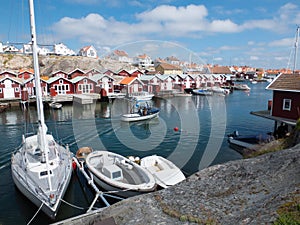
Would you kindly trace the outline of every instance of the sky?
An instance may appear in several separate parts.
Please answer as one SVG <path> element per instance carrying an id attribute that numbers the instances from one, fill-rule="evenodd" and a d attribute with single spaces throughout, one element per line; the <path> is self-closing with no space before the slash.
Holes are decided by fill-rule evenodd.
<path id="1" fill-rule="evenodd" d="M 252 0 L 248 1 L 238 0 L 193 0 L 180 1 L 176 0 L 133 0 L 129 1 L 119 0 L 35 0 L 36 25 L 38 44 L 52 45 L 56 43 L 63 43 L 77 53 L 83 46 L 92 45 L 97 49 L 100 59 L 116 49 L 125 51 L 132 57 L 146 53 L 154 59 L 160 57 L 174 56 L 181 60 L 207 64 L 247 66 L 266 69 L 287 68 L 293 69 L 297 25 L 300 25 L 300 0 L 294 0 L 287 1 L 281 0 Z M 2 2 L 0 7 L 1 19 L 0 41 L 4 44 L 9 43 L 26 43 L 30 42 L 28 4 L 27 0 L 11 0 Z M 300 69 L 300 57 L 298 57 L 296 69 Z"/>

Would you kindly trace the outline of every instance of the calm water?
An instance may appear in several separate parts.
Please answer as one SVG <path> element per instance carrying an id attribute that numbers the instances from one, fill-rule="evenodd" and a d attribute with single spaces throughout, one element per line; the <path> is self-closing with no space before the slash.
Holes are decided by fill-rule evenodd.
<path id="1" fill-rule="evenodd" d="M 262 110 L 267 109 L 267 101 L 272 98 L 272 92 L 265 90 L 267 83 L 259 83 L 254 85 L 248 84 L 251 88 L 250 92 L 237 91 L 225 97 L 217 96 L 209 97 L 199 96 L 166 98 L 168 99 L 154 99 L 153 104 L 161 109 L 159 118 L 144 122 L 138 122 L 130 124 L 120 122 L 120 115 L 129 111 L 132 104 L 125 100 L 116 100 L 113 104 L 99 103 L 87 106 L 73 105 L 65 105 L 62 110 L 45 110 L 45 118 L 50 132 L 58 139 L 70 146 L 71 151 L 75 153 L 78 148 L 85 146 L 90 146 L 94 149 L 106 149 L 127 156 L 132 155 L 141 157 L 153 154 L 161 155 L 170 159 L 181 168 L 187 176 L 199 170 L 208 166 L 233 160 L 240 159 L 240 155 L 228 147 L 226 135 L 236 130 L 241 134 L 252 134 L 272 131 L 273 127 L 272 121 L 250 115 L 250 111 Z M 35 106 L 31 106 L 25 113 L 17 107 L 0 114 L 0 172 L 1 176 L 0 183 L 0 224 L 4 225 L 15 224 L 27 224 L 38 209 L 17 190 L 11 178 L 10 161 L 11 153 L 21 144 L 21 136 L 25 131 L 34 131 L 36 124 Z M 58 216 L 57 221 L 85 212 L 93 198 L 92 192 L 83 181 L 81 177 L 74 174 L 64 200 L 76 206 L 77 208 L 71 206 L 63 202 Z M 52 222 L 40 212 L 31 224 L 47 224 Z M 179 131 L 174 131 L 175 127 L 179 127 Z M 26 119 L 27 125 L 23 125 Z"/>

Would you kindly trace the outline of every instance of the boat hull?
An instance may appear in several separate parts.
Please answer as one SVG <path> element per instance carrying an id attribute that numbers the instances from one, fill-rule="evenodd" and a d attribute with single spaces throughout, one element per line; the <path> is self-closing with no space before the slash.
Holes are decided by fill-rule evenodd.
<path id="1" fill-rule="evenodd" d="M 165 188 L 172 186 L 185 180 L 185 177 L 181 170 L 172 162 L 160 156 L 154 155 L 150 156 L 148 156 L 141 159 L 141 166 L 149 171 L 154 177 L 156 181 L 156 182 L 160 187 Z"/>
<path id="2" fill-rule="evenodd" d="M 96 174 L 92 173 L 93 175 L 94 180 L 96 184 L 106 191 L 110 192 L 110 194 L 114 194 L 120 197 L 126 198 L 131 197 L 142 194 L 150 192 L 148 191 L 150 190 L 143 191 L 133 190 L 128 190 L 116 187 L 117 186 L 113 186 L 105 182 L 99 178 L 98 178 Z"/>
<path id="3" fill-rule="evenodd" d="M 196 95 L 210 96 L 214 93 L 212 91 L 204 89 L 196 89 L 192 90 L 192 93 Z"/>
<path id="4" fill-rule="evenodd" d="M 21 177 L 16 171 L 16 170 L 12 168 L 12 176 L 14 183 L 19 191 L 25 196 L 35 205 L 39 208 L 40 207 L 42 203 L 41 199 L 39 199 L 36 193 L 34 193 L 25 187 L 27 186 L 25 182 L 22 182 L 23 179 Z M 41 209 L 45 214 L 53 220 L 54 220 L 60 207 L 61 201 L 59 200 L 55 205 L 51 207 L 51 206 L 47 204 L 43 204 L 42 208 Z M 62 187 L 62 191 L 59 199 L 63 197 L 66 191 L 72 175 L 71 167 L 71 163 L 70 166 L 70 171 L 67 177 L 66 178 L 64 186 Z"/>
<path id="5" fill-rule="evenodd" d="M 154 191 L 156 187 L 155 179 L 148 171 L 137 164 L 132 162 L 127 158 L 122 156 L 115 153 L 104 151 L 94 151 L 87 156 L 86 161 L 86 166 L 88 170 L 92 173 L 95 183 L 105 190 L 111 193 L 125 198 L 130 197 L 137 195 Z"/>
<path id="6" fill-rule="evenodd" d="M 125 122 L 135 122 L 140 121 L 147 120 L 157 117 L 159 114 L 159 112 L 157 112 L 152 114 L 146 115 L 144 116 L 136 113 L 132 114 L 126 114 L 122 115 L 121 120 Z"/>

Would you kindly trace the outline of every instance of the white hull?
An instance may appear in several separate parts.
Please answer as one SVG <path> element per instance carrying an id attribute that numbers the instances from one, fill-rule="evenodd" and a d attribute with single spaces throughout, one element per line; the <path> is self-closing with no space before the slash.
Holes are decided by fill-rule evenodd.
<path id="1" fill-rule="evenodd" d="M 62 104 L 60 103 L 55 102 L 51 102 L 50 104 L 49 102 L 49 106 L 54 109 L 61 109 L 62 108 Z"/>
<path id="2" fill-rule="evenodd" d="M 35 205 L 39 208 L 41 206 L 42 202 L 42 200 L 41 199 L 37 197 L 36 193 L 34 193 L 28 189 L 26 187 L 25 189 L 26 185 L 24 182 L 18 175 L 18 173 L 16 173 L 13 169 L 12 173 L 12 177 L 15 184 L 19 191 L 25 196 Z M 55 205 L 51 207 L 50 205 L 46 204 L 43 205 L 41 209 L 44 213 L 52 219 L 54 220 L 60 207 L 61 201 L 58 201 Z M 66 178 L 64 186 L 62 188 L 63 191 L 61 193 L 60 198 L 64 198 L 63 197 L 66 191 L 71 178 L 71 174 L 73 173 L 69 173 L 69 176 L 67 177 Z"/>
<path id="3" fill-rule="evenodd" d="M 214 93 L 210 90 L 206 89 L 194 89 L 193 88 L 192 93 L 196 95 L 210 96 Z"/>
<path id="4" fill-rule="evenodd" d="M 166 188 L 174 185 L 186 179 L 185 178 L 185 177 L 181 170 L 173 163 L 170 161 L 160 156 L 154 155 L 150 156 L 148 156 L 141 159 L 141 166 L 149 171 L 154 177 L 158 185 L 164 188 Z"/>
<path id="5" fill-rule="evenodd" d="M 118 191 L 114 194 L 124 197 L 128 197 L 136 195 L 153 191 L 156 189 L 156 185 L 154 177 L 145 169 L 137 164 L 122 156 L 111 152 L 105 151 L 94 151 L 86 157 L 86 164 L 89 171 L 93 174 L 95 182 L 104 189 L 108 191 Z"/>
<path id="6" fill-rule="evenodd" d="M 72 172 L 72 154 L 66 149 L 56 144 L 49 152 L 50 158 L 50 164 L 48 168 L 51 175 L 50 181 L 52 190 L 49 190 L 48 176 L 46 174 L 43 178 L 41 173 L 47 173 L 46 164 L 40 162 L 40 155 L 36 154 L 33 154 L 37 147 L 36 143 L 37 135 L 32 135 L 34 136 L 27 137 L 25 142 L 19 150 L 13 154 L 11 162 L 12 175 L 14 183 L 20 191 L 22 193 L 39 208 L 43 202 L 42 211 L 52 219 L 54 219 L 56 215 L 71 178 Z M 47 135 L 47 141 L 54 141 L 52 135 Z M 54 152 L 58 151 L 59 158 Z"/>
<path id="7" fill-rule="evenodd" d="M 159 114 L 159 112 L 155 113 L 149 115 L 146 115 L 144 116 L 137 113 L 126 114 L 122 115 L 121 120 L 125 122 L 133 122 L 146 120 L 154 118 L 158 116 Z"/>

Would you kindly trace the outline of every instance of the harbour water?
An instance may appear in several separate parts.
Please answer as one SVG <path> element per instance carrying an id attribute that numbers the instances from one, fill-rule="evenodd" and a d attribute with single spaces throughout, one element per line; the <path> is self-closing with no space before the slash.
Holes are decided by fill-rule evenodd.
<path id="1" fill-rule="evenodd" d="M 228 147 L 227 135 L 236 130 L 241 134 L 255 134 L 273 131 L 273 121 L 250 115 L 250 111 L 267 110 L 268 100 L 272 98 L 272 92 L 265 90 L 267 83 L 248 84 L 251 88 L 251 92 L 235 91 L 227 96 L 201 96 L 162 98 L 153 99 L 153 104 L 161 110 L 158 118 L 149 121 L 137 122 L 128 124 L 120 121 L 120 115 L 129 111 L 133 104 L 125 100 L 116 100 L 112 103 L 98 103 L 90 105 L 64 105 L 61 110 L 45 109 L 45 118 L 49 131 L 64 144 L 68 144 L 74 154 L 79 147 L 90 146 L 95 150 L 109 150 L 127 156 L 131 155 L 141 157 L 154 154 L 166 157 L 175 163 L 188 176 L 208 166 L 242 158 L 238 153 Z M 0 183 L 0 224 L 4 225 L 19 224 L 27 224 L 37 211 L 36 207 L 17 190 L 11 178 L 10 163 L 11 154 L 21 143 L 22 135 L 25 130 L 34 131 L 36 124 L 36 114 L 34 106 L 30 106 L 25 113 L 18 108 L 13 108 L 0 114 L 0 172 L 1 176 Z M 74 173 L 57 218 L 57 221 L 84 213 L 89 206 L 93 198 L 93 193 L 80 177 Z M 40 211 L 30 224 L 48 224 L 52 222 Z M 26 126 L 23 121 L 27 121 Z"/>

